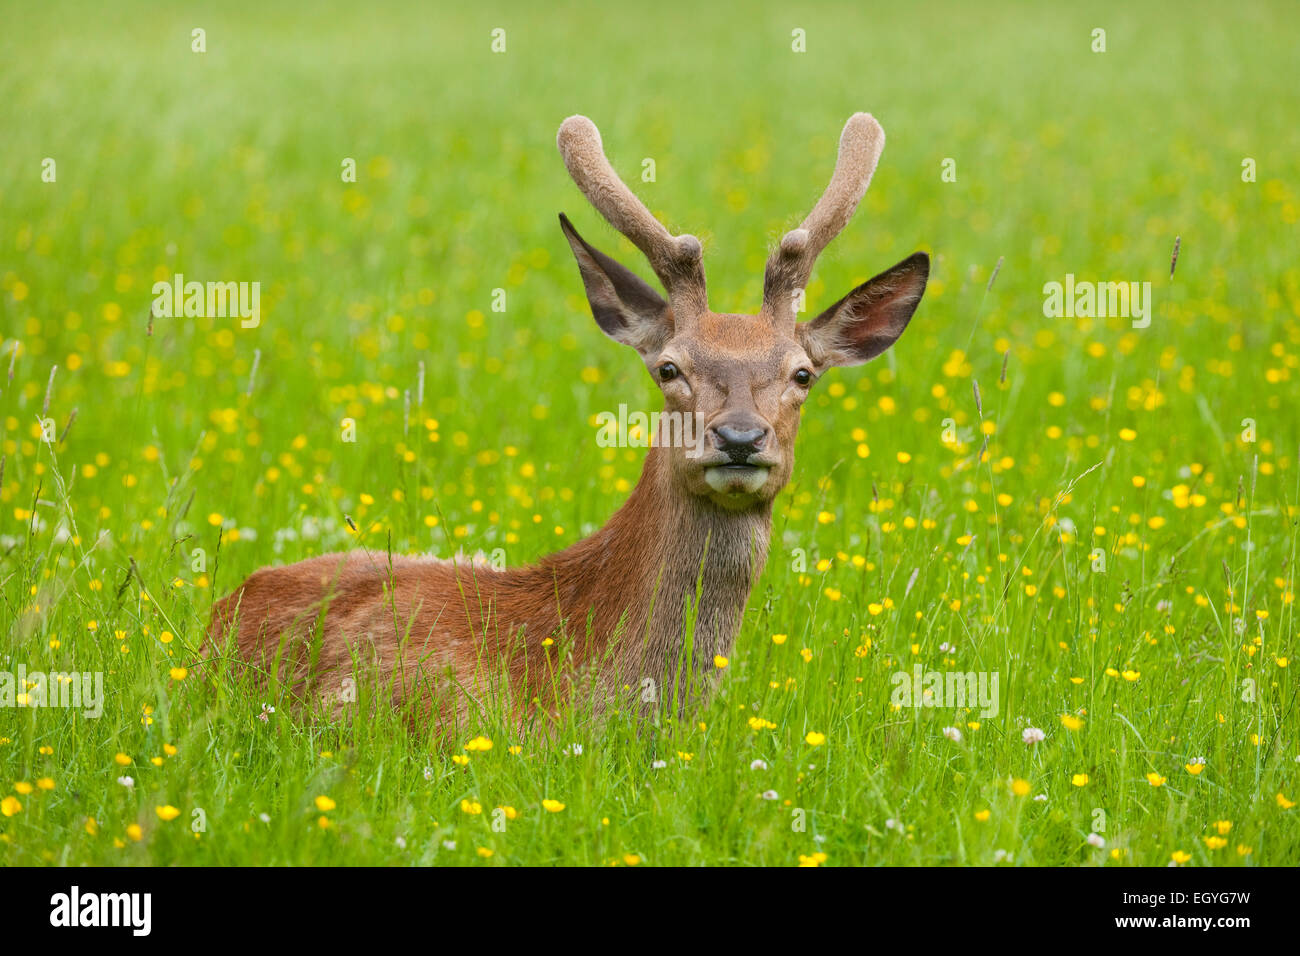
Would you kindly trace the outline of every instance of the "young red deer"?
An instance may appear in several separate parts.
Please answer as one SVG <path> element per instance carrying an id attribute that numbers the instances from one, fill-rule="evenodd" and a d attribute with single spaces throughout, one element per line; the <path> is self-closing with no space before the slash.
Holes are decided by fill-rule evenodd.
<path id="1" fill-rule="evenodd" d="M 801 407 L 814 383 L 831 367 L 860 365 L 886 350 L 904 331 L 924 292 L 930 260 L 920 252 L 857 287 L 810 322 L 797 322 L 797 310 L 817 255 L 845 227 L 867 188 L 885 141 L 882 129 L 869 114 L 857 113 L 844 125 L 835 172 L 825 192 L 801 226 L 787 233 L 767 262 L 762 309 L 756 315 L 716 314 L 707 307 L 701 245 L 693 235 L 671 236 L 619 178 L 606 159 L 596 126 L 584 116 L 568 117 L 558 130 L 558 147 L 574 181 L 596 209 L 643 252 L 667 292 L 667 300 L 641 278 L 583 240 L 563 214 L 559 221 L 575 256 L 595 321 L 608 336 L 635 349 L 664 394 L 665 409 L 700 424 L 703 447 L 689 449 L 655 434 L 637 487 L 601 530 L 530 567 L 502 570 L 463 560 L 377 557 L 363 552 L 331 554 L 257 572 L 213 609 L 210 633 L 216 643 L 234 626 L 240 656 L 280 675 L 298 695 L 316 695 L 337 709 L 361 674 L 377 679 L 395 703 L 410 702 L 444 727 L 473 717 L 493 699 L 520 723 L 541 708 L 552 714 L 562 699 L 583 698 L 600 710 L 629 688 L 639 699 L 683 703 L 688 685 L 707 686 L 716 655 L 729 656 L 750 591 L 768 556 L 773 500 L 790 478 Z"/>

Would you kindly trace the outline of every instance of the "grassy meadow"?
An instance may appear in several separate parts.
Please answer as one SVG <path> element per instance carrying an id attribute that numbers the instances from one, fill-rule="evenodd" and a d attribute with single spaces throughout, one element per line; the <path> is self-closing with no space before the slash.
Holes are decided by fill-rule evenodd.
<path id="1" fill-rule="evenodd" d="M 323 5 L 306 12 L 253 3 L 86 5 L 6 5 L 0 47 L 0 672 L 102 673 L 103 714 L 47 707 L 0 706 L 0 864 L 903 865 L 1275 866 L 1300 864 L 1300 621 L 1294 601 L 1300 506 L 1300 138 L 1293 49 L 1300 13 L 1287 3 L 1089 5 L 785 3 Z M 342 548 L 401 553 L 504 552 L 508 565 L 527 564 L 599 528 L 636 483 L 645 451 L 596 444 L 599 411 L 658 408 L 658 392 L 635 354 L 601 335 L 555 216 L 563 210 L 587 239 L 648 277 L 646 263 L 582 200 L 554 148 L 559 121 L 580 111 L 598 123 L 613 164 L 670 228 L 702 237 L 714 311 L 756 311 L 768 249 L 821 195 L 844 120 L 857 109 L 875 114 L 889 142 L 858 215 L 822 257 L 807 294 L 810 316 L 918 248 L 932 254 L 932 277 L 919 311 L 895 349 L 865 367 L 830 372 L 805 405 L 794 480 L 775 505 L 773 546 L 718 692 L 706 706 L 643 733 L 618 715 L 600 727 L 572 718 L 549 746 L 489 723 L 441 741 L 380 708 L 343 723 L 305 715 L 228 669 L 194 670 L 211 604 L 257 568 Z M 260 282 L 261 317 L 152 317 L 152 285 L 180 274 L 188 280 Z M 1044 284 L 1066 278 L 1150 283 L 1150 321 L 1044 315 Z M 896 706 L 892 676 L 922 671 L 997 674 L 999 709 Z"/>

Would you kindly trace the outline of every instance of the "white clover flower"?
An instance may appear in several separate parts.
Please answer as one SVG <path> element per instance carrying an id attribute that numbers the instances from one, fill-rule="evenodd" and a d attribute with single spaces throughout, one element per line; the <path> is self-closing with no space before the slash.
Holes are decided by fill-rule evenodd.
<path id="1" fill-rule="evenodd" d="M 751 762 L 750 767 L 751 770 L 768 770 L 768 764 L 761 759 L 756 759 Z"/>
<path id="2" fill-rule="evenodd" d="M 1086 841 L 1089 845 L 1099 849 L 1105 847 L 1105 839 L 1096 833 L 1090 833 L 1086 839 Z"/>
<path id="3" fill-rule="evenodd" d="M 951 726 L 943 728 L 942 733 L 944 737 L 953 742 L 961 742 L 962 738 L 962 734 L 958 728 Z"/>
<path id="4" fill-rule="evenodd" d="M 117 783 L 129 789 L 134 788 L 134 781 L 132 777 L 128 776 L 122 776 L 117 779 Z"/>
<path id="5" fill-rule="evenodd" d="M 399 835 L 395 838 L 395 843 L 399 849 L 405 850 L 407 846 L 406 842 L 403 836 Z"/>
<path id="6" fill-rule="evenodd" d="M 762 793 L 762 798 L 766 800 L 773 801 L 779 799 L 779 794 L 774 790 L 767 790 Z"/>
<path id="7" fill-rule="evenodd" d="M 1031 746 L 1041 742 L 1045 739 L 1045 732 L 1037 727 L 1029 726 L 1022 733 L 1022 740 L 1025 745 Z"/>
<path id="8" fill-rule="evenodd" d="M 423 771 L 423 776 L 426 781 L 432 781 L 434 777 L 435 773 L 434 769 L 430 766 L 426 766 Z"/>
<path id="9" fill-rule="evenodd" d="M 657 770 L 659 769 L 663 769 L 667 767 L 667 762 L 664 760 L 656 760 L 652 762 L 652 768 Z"/>

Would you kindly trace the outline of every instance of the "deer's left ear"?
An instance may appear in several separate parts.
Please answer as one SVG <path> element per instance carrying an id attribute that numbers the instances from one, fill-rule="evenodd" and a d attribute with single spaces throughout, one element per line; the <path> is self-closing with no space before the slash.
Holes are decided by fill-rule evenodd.
<path id="1" fill-rule="evenodd" d="M 929 256 L 918 252 L 891 268 L 860 285 L 813 320 L 796 326 L 796 333 L 802 345 L 820 372 L 832 366 L 851 366 L 863 364 L 888 349 L 902 334 L 919 304 L 928 278 Z"/>
<path id="2" fill-rule="evenodd" d="M 673 329 L 667 301 L 647 283 L 630 270 L 586 242 L 576 231 L 566 216 L 560 213 L 560 223 L 577 261 L 593 316 L 601 329 L 611 338 L 636 349 L 648 364 L 662 349 Z"/>

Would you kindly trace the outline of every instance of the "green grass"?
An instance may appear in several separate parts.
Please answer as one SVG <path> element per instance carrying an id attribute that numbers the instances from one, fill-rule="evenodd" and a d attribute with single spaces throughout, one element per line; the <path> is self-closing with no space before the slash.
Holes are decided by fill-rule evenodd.
<path id="1" fill-rule="evenodd" d="M 300 18 L 268 5 L 90 7 L 52 3 L 7 10 L 0 40 L 0 451 L 0 670 L 102 671 L 108 699 L 98 720 L 65 710 L 0 708 L 0 791 L 3 864 L 609 863 L 789 865 L 821 851 L 827 864 L 1107 864 L 1296 865 L 1300 855 L 1300 782 L 1295 587 L 1300 485 L 1300 270 L 1295 261 L 1300 194 L 1292 6 L 1246 1 L 1225 18 L 1217 5 L 1049 9 L 1033 4 L 972 5 L 750 4 L 731 12 L 696 3 L 428 11 L 348 4 Z M 590 240 L 650 274 L 572 187 L 553 145 L 559 120 L 578 111 L 596 119 L 616 166 L 673 228 L 703 237 L 715 311 L 757 309 L 766 251 L 819 195 L 844 118 L 862 108 L 881 119 L 890 142 L 860 213 L 822 259 L 808 294 L 810 313 L 919 247 L 934 256 L 934 276 L 913 325 L 887 357 L 822 381 L 805 408 L 794 482 L 777 502 L 773 548 L 718 694 L 688 720 L 638 735 L 625 721 L 564 727 L 552 748 L 488 725 L 441 743 L 382 710 L 344 725 L 307 717 L 233 677 L 172 679 L 170 668 L 193 663 L 211 604 L 258 567 L 348 546 L 403 552 L 504 549 L 510 565 L 529 562 L 597 528 L 626 496 L 644 452 L 598 448 L 591 418 L 602 409 L 658 407 L 636 355 L 601 336 L 554 215 L 565 210 Z M 151 283 L 179 272 L 193 279 L 261 281 L 263 320 L 148 319 Z M 1042 285 L 1065 277 L 1152 282 L 1151 327 L 1122 320 L 1044 319 Z M 890 706 L 892 673 L 927 668 L 999 673 L 999 714 Z M 460 767 L 450 757 L 479 732 L 495 744 Z M 39 440 L 52 365 L 48 416 L 66 441 Z M 643 156 L 657 159 L 657 182 L 636 178 Z M 190 52 L 191 28 L 207 29 L 207 54 Z M 492 28 L 507 29 L 507 53 L 489 52 Z M 357 160 L 358 183 L 339 181 L 343 158 Z M 1092 28 L 1107 29 L 1107 53 L 1090 51 Z M 793 28 L 807 30 L 807 54 L 790 52 Z M 42 158 L 57 160 L 57 183 L 40 181 Z M 1175 280 L 1167 272 L 1175 235 L 1183 241 Z M 1035 748 L 1020 740 L 1026 724 L 1047 732 Z M 957 182 L 940 181 L 944 158 L 957 159 Z M 499 806 L 518 810 L 502 830 L 491 825 Z M 355 419 L 358 441 L 340 441 L 342 419 Z M 1243 157 L 1257 161 L 1257 182 L 1242 182 Z"/>

